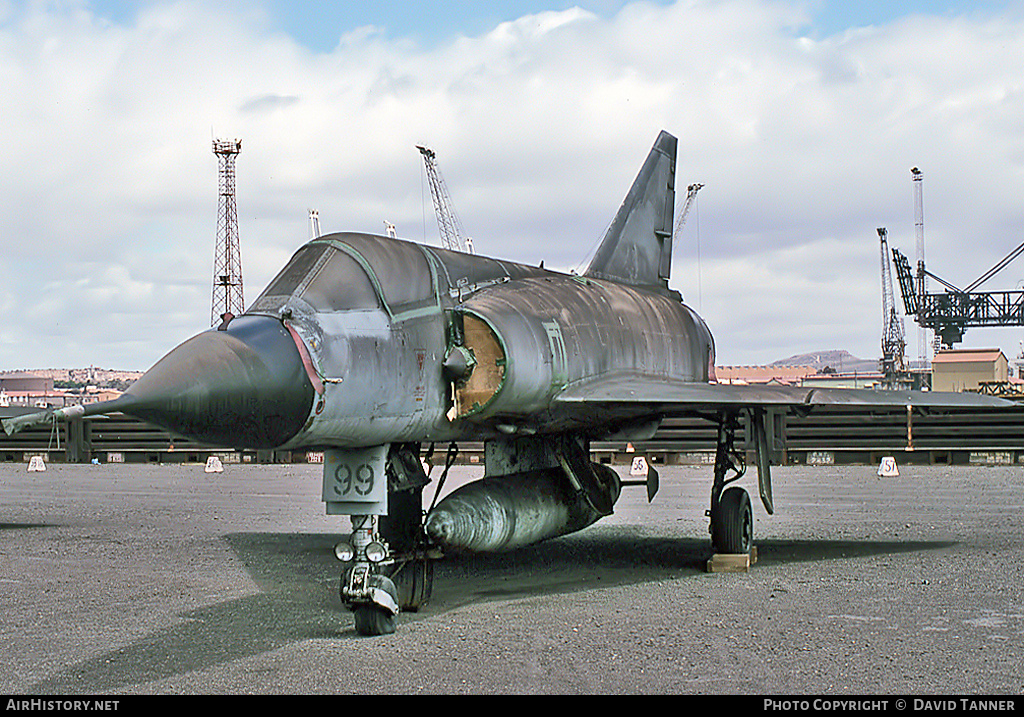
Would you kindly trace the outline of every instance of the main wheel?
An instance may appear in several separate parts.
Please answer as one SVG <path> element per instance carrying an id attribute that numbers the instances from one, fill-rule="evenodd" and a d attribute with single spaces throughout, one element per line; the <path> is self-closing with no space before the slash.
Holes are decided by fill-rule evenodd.
<path id="1" fill-rule="evenodd" d="M 396 565 L 395 569 L 389 575 L 397 590 L 397 601 L 402 611 L 416 611 L 428 602 L 432 592 L 433 576 L 433 562 L 425 559 L 412 559 Z"/>
<path id="2" fill-rule="evenodd" d="M 712 538 L 715 551 L 724 554 L 745 554 L 750 552 L 753 540 L 753 525 L 752 510 L 749 495 L 744 488 L 733 487 L 724 491 L 720 499 L 716 513 L 713 517 Z"/>

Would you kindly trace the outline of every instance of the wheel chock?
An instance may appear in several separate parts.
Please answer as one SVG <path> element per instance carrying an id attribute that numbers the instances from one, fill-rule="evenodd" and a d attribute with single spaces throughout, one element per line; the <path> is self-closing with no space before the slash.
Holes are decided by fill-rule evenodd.
<path id="1" fill-rule="evenodd" d="M 749 572 L 750 566 L 757 562 L 757 551 L 756 546 L 752 546 L 750 552 L 746 554 L 725 554 L 715 553 L 707 562 L 706 571 L 713 573 L 740 572 Z"/>

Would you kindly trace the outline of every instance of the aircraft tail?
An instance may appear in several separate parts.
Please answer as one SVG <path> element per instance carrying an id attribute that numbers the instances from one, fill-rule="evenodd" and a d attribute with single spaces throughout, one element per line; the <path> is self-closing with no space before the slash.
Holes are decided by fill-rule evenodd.
<path id="1" fill-rule="evenodd" d="M 584 275 L 638 285 L 666 287 L 671 268 L 675 171 L 677 138 L 662 130 L 605 235 Z"/>

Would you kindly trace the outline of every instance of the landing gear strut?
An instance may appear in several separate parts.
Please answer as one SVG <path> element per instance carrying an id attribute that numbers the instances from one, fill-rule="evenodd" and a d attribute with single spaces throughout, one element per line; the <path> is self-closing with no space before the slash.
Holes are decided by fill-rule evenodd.
<path id="1" fill-rule="evenodd" d="M 335 546 L 335 556 L 344 563 L 339 592 L 342 603 L 354 613 L 356 631 L 365 637 L 395 632 L 396 617 L 400 610 L 415 611 L 429 599 L 432 585 L 433 567 L 424 548 L 422 489 L 428 479 L 419 460 L 419 444 L 396 444 L 358 453 L 335 451 L 325 475 L 325 496 L 342 495 L 349 500 L 333 510 L 337 512 L 349 511 L 353 530 L 349 539 Z M 332 483 L 327 480 L 332 476 L 337 479 Z"/>
<path id="2" fill-rule="evenodd" d="M 715 465 L 710 508 L 707 514 L 710 519 L 709 531 L 715 553 L 738 554 L 749 553 L 753 542 L 753 521 L 750 497 L 746 490 L 737 486 L 726 488 L 728 484 L 737 480 L 746 473 L 746 463 L 744 455 L 735 449 L 735 432 L 739 425 L 736 413 L 726 413 L 721 416 L 719 423 Z M 731 472 L 732 476 L 726 477 Z"/>
<path id="3" fill-rule="evenodd" d="M 433 561 L 426 554 L 424 543 L 422 498 L 422 487 L 416 487 L 389 493 L 389 513 L 380 519 L 380 533 L 387 541 L 392 551 L 394 561 L 383 571 L 393 582 L 397 591 L 397 600 L 401 610 L 415 612 L 428 601 L 431 595 L 433 579 Z"/>
<path id="4" fill-rule="evenodd" d="M 340 600 L 354 612 L 356 630 L 359 634 L 368 636 L 394 633 L 396 627 L 395 618 L 399 611 L 398 592 L 393 581 L 380 571 L 390 561 L 390 549 L 378 536 L 376 530 L 376 516 L 352 516 L 352 533 L 350 542 L 338 544 L 335 548 L 336 557 L 349 564 L 342 575 L 340 586 Z"/>

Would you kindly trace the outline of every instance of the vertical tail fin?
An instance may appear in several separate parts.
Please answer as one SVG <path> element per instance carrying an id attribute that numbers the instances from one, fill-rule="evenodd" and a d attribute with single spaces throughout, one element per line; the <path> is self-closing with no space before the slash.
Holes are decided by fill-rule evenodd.
<path id="1" fill-rule="evenodd" d="M 662 130 L 657 139 L 584 275 L 638 285 L 649 285 L 667 287 L 671 266 L 675 171 L 677 138 Z"/>

